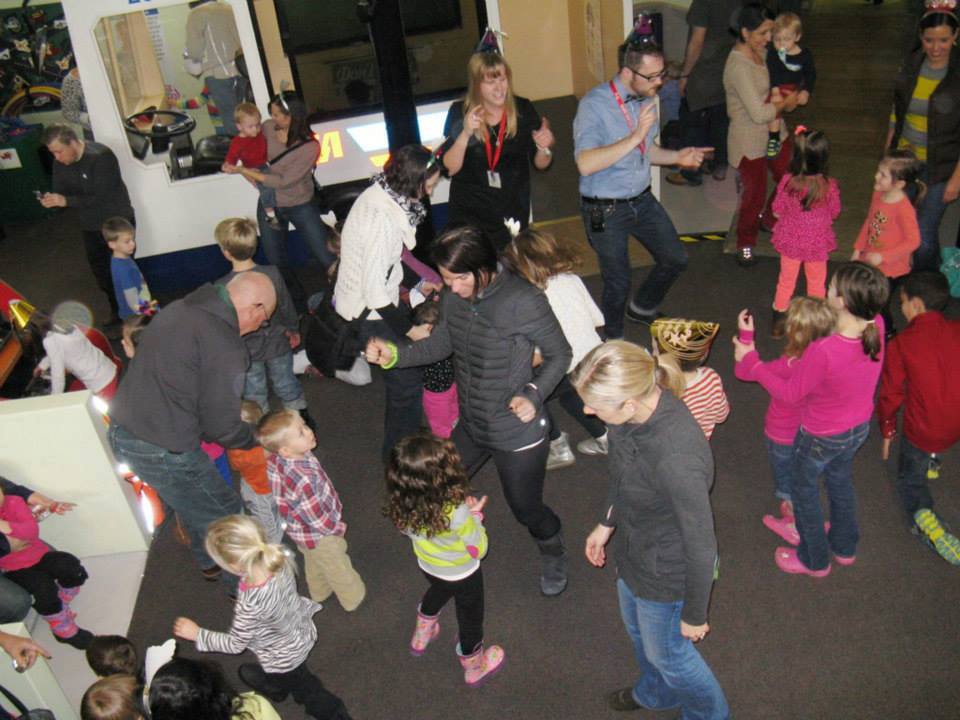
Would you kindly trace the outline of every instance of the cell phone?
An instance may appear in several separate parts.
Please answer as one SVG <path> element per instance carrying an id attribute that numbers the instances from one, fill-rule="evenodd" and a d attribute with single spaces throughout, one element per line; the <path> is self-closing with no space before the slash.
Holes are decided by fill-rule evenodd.
<path id="1" fill-rule="evenodd" d="M 591 232 L 597 233 L 605 231 L 605 216 L 604 207 L 599 205 L 593 205 L 590 209 L 589 213 L 590 227 Z"/>

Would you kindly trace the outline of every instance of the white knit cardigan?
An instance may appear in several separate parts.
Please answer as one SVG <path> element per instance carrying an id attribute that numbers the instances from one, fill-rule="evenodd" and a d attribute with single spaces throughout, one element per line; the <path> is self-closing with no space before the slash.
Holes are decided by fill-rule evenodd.
<path id="1" fill-rule="evenodd" d="M 336 310 L 347 321 L 359 316 L 365 308 L 376 308 L 399 303 L 399 289 L 403 275 L 401 256 L 404 247 L 412 250 L 416 243 L 415 228 L 410 223 L 406 212 L 377 184 L 373 184 L 360 195 L 347 217 L 342 231 L 340 261 L 334 295 Z M 374 311 L 369 314 L 369 319 L 380 319 L 379 314 Z"/>

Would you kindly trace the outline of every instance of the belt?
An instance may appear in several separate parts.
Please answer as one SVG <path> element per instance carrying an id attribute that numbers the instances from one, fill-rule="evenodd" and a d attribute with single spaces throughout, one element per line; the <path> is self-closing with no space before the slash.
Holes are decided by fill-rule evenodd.
<path id="1" fill-rule="evenodd" d="M 640 199 L 646 194 L 650 193 L 652 189 L 648 188 L 638 195 L 628 198 L 604 198 L 581 196 L 582 203 L 597 205 L 607 205 L 626 204 L 634 202 Z"/>

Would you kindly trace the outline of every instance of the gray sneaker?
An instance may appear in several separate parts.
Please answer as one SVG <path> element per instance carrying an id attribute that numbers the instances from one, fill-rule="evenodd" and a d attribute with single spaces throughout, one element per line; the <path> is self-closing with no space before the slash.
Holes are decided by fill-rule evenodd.
<path id="1" fill-rule="evenodd" d="M 598 438 L 589 438 L 578 443 L 576 447 L 577 451 L 585 455 L 604 455 L 608 454 L 608 436 L 606 432 L 604 435 Z"/>
<path id="2" fill-rule="evenodd" d="M 550 442 L 550 448 L 546 466 L 547 471 L 567 467 L 572 465 L 576 462 L 575 457 L 569 443 L 567 433 L 562 432 L 560 437 Z"/>

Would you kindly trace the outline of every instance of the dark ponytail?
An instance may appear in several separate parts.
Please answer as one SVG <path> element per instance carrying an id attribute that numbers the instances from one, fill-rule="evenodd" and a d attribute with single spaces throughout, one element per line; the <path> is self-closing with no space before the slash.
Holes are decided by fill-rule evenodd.
<path id="1" fill-rule="evenodd" d="M 889 281 L 878 269 L 863 262 L 849 262 L 840 266 L 834 275 L 833 281 L 836 289 L 837 295 L 843 299 L 846 308 L 853 316 L 866 321 L 867 325 L 861 337 L 864 353 L 868 355 L 872 361 L 879 361 L 879 354 L 882 349 L 882 339 L 875 319 L 886 305 L 889 295 Z"/>
<path id="2" fill-rule="evenodd" d="M 925 166 L 910 150 L 889 150 L 881 160 L 881 166 L 886 166 L 889 170 L 892 180 L 896 182 L 903 181 L 905 185 L 904 189 L 910 198 L 914 207 L 918 207 L 925 197 L 927 190 L 927 185 L 920 179 Z"/>

